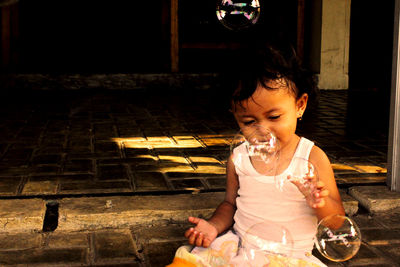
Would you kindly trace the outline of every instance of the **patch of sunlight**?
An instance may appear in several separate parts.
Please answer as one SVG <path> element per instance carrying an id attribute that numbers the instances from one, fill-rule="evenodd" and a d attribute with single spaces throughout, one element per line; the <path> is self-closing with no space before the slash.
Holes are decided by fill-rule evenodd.
<path id="1" fill-rule="evenodd" d="M 387 170 L 388 169 L 377 166 L 371 165 L 353 165 L 358 169 L 366 173 L 387 173 Z"/>
<path id="2" fill-rule="evenodd" d="M 201 157 L 195 156 L 191 156 L 189 157 L 192 162 L 201 163 L 221 163 L 218 160 L 212 157 Z"/>
<path id="3" fill-rule="evenodd" d="M 220 146 L 229 145 L 229 142 L 227 140 L 221 139 L 201 139 L 203 143 L 207 146 Z"/>
<path id="4" fill-rule="evenodd" d="M 188 162 L 185 157 L 179 156 L 162 155 L 159 155 L 160 160 L 169 162 L 180 163 L 187 164 Z"/>
<path id="5" fill-rule="evenodd" d="M 356 170 L 355 168 L 348 165 L 337 163 L 332 163 L 331 165 L 334 170 L 353 170 L 357 171 Z"/>
<path id="6" fill-rule="evenodd" d="M 375 240 L 371 241 L 368 241 L 368 244 L 374 246 L 376 246 L 389 245 L 389 241 L 385 240 Z"/>
<path id="7" fill-rule="evenodd" d="M 171 141 L 169 137 L 167 136 L 150 136 L 146 138 L 148 140 L 146 141 L 153 142 L 169 142 Z"/>
<path id="8" fill-rule="evenodd" d="M 156 148 L 197 148 L 207 146 L 226 146 L 230 144 L 231 136 L 223 135 L 204 135 L 200 136 L 199 140 L 193 136 L 187 135 L 180 136 L 173 136 L 172 138 L 167 136 L 154 136 L 145 138 L 143 137 L 119 138 L 112 138 L 113 141 L 117 143 L 120 147 L 124 146 L 127 148 L 145 148 L 149 149 Z"/>
<path id="9" fill-rule="evenodd" d="M 195 172 L 193 168 L 189 165 L 180 165 L 176 166 L 160 166 L 158 169 L 158 171 L 165 172 L 186 172 L 190 173 Z"/>
<path id="10" fill-rule="evenodd" d="M 145 154 L 147 155 L 136 155 L 135 158 L 141 158 L 150 159 L 157 160 L 157 157 L 151 155 Z"/>
<path id="11" fill-rule="evenodd" d="M 173 138 L 179 147 L 199 147 L 199 143 L 201 147 L 202 146 L 203 146 L 195 137 L 191 136 L 175 136 L 171 137 Z"/>
<path id="12" fill-rule="evenodd" d="M 124 138 L 113 138 L 112 140 L 117 143 L 120 147 L 124 146 L 127 148 L 145 148 L 149 149 L 158 148 L 193 148 L 202 147 L 204 146 L 193 137 L 189 138 L 184 138 L 184 135 L 180 138 L 175 138 L 173 139 L 167 136 L 157 136 L 155 137 L 147 137 L 147 139 L 142 137 Z"/>
<path id="13" fill-rule="evenodd" d="M 121 148 L 123 147 L 133 149 L 139 149 L 174 148 L 178 149 L 183 148 L 201 148 L 205 145 L 220 145 L 227 146 L 231 137 L 226 135 L 205 135 L 200 137 L 200 142 L 196 137 L 189 135 L 180 135 L 171 137 L 165 136 L 142 137 L 120 138 L 113 138 L 112 140 L 118 144 Z M 162 155 L 162 154 L 158 156 L 162 163 L 157 168 L 158 171 L 165 172 L 188 172 L 197 173 L 197 172 L 213 174 L 225 174 L 226 170 L 223 164 L 215 158 L 211 157 L 191 156 L 189 160 L 195 163 L 203 163 L 196 167 L 191 166 L 187 158 L 182 156 Z M 138 157 L 155 159 L 152 155 L 140 155 Z"/>
<path id="14" fill-rule="evenodd" d="M 201 165 L 203 166 L 198 166 L 198 169 L 197 167 L 196 172 L 205 173 L 221 174 L 225 174 L 226 172 L 226 168 L 223 166 L 217 166 Z"/>
<path id="15" fill-rule="evenodd" d="M 198 168 L 194 169 L 189 165 L 182 165 L 178 166 L 160 166 L 157 171 L 166 172 L 178 172 L 195 173 L 199 173 L 218 174 L 224 174 L 227 172 L 226 171 L 225 167 L 221 166 L 209 166 L 211 165 L 199 166 Z"/>
<path id="16" fill-rule="evenodd" d="M 193 191 L 192 194 L 195 194 L 200 193 L 200 189 L 199 188 L 187 187 L 182 189 L 186 190 Z"/>

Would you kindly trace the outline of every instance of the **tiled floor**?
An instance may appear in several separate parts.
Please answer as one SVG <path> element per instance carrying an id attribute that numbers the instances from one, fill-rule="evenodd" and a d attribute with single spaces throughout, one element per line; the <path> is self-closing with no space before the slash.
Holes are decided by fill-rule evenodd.
<path id="1" fill-rule="evenodd" d="M 15 94 L 3 99 L 0 108 L 0 197 L 19 197 L 112 194 L 160 194 L 186 191 L 211 190 L 224 190 L 224 166 L 229 150 L 229 142 L 237 130 L 233 117 L 220 102 L 216 101 L 208 90 L 187 92 L 177 91 L 150 91 L 146 92 L 132 91 L 80 91 L 60 92 L 41 91 Z M 315 141 L 330 156 L 338 184 L 343 187 L 355 184 L 384 183 L 386 178 L 387 129 L 382 121 L 389 119 L 362 115 L 369 114 L 368 107 L 352 104 L 346 91 L 323 91 L 318 109 L 304 118 L 299 127 L 299 133 Z"/>

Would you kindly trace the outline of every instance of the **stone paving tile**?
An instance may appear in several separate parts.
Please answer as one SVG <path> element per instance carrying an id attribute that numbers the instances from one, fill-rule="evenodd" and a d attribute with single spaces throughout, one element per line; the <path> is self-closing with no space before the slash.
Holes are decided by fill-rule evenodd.
<path id="1" fill-rule="evenodd" d="M 392 245 L 390 246 L 382 246 L 377 248 L 383 253 L 386 254 L 388 254 L 390 258 L 393 262 L 398 263 L 400 263 L 400 246 Z M 400 264 L 396 265 L 398 266 Z"/>
<path id="2" fill-rule="evenodd" d="M 4 234 L 0 234 L 0 251 L 8 251 L 20 249 L 20 250 L 25 249 L 39 248 L 41 245 L 41 235 L 40 235 L 36 233 L 22 233 L 24 234 L 18 233 L 20 234 L 12 233 L 2 233 Z"/>
<path id="3" fill-rule="evenodd" d="M 58 183 L 57 181 L 43 180 L 45 181 L 33 181 L 29 180 L 31 181 L 26 182 L 23 189 L 21 193 L 21 195 L 54 195 L 57 193 Z"/>
<path id="4" fill-rule="evenodd" d="M 129 180 L 129 179 L 126 166 L 121 164 L 117 164 L 119 165 L 98 165 L 97 168 L 97 178 L 102 181 L 109 180 L 107 181 L 114 180 Z"/>
<path id="5" fill-rule="evenodd" d="M 352 218 L 361 230 L 362 231 L 372 229 L 376 229 L 383 228 L 383 224 L 382 223 L 376 215 L 373 216 L 368 214 L 363 213 L 361 213 L 354 216 Z"/>
<path id="6" fill-rule="evenodd" d="M 64 163 L 63 172 L 66 173 L 93 173 L 94 171 L 93 164 L 93 160 L 89 159 L 69 159 Z"/>
<path id="7" fill-rule="evenodd" d="M 383 257 L 377 253 L 377 251 L 368 246 L 363 243 L 360 248 L 360 249 L 356 255 L 345 263 L 345 266 L 365 266 L 371 264 L 373 264 L 379 266 L 386 264 L 394 264 L 394 262 L 387 258 Z"/>
<path id="8" fill-rule="evenodd" d="M 87 182 L 75 182 L 67 183 L 69 182 L 60 183 L 58 194 L 80 194 L 84 193 L 89 194 L 91 193 L 96 194 L 113 193 L 117 193 L 132 192 L 131 185 L 129 182 L 120 181 L 106 182 L 89 181 Z"/>
<path id="9" fill-rule="evenodd" d="M 18 192 L 19 187 L 22 181 L 22 178 L 18 176 L 14 176 L 16 177 L 1 177 L 0 180 L 0 194 L 5 196 L 9 196 L 16 195 Z"/>
<path id="10" fill-rule="evenodd" d="M 35 231 L 39 231 L 42 229 L 45 212 L 46 208 L 45 201 L 41 199 L 36 198 L 34 199 L 0 199 L 0 233 L 4 233 L 16 231 L 25 232 Z"/>
<path id="11" fill-rule="evenodd" d="M 142 172 L 140 173 L 135 173 L 134 175 L 134 179 L 133 179 L 135 187 L 138 192 L 143 191 L 167 191 L 169 188 L 167 183 L 163 174 L 159 172 Z"/>
<path id="12" fill-rule="evenodd" d="M 63 248 L 61 249 L 30 249 L 22 251 L 17 250 L 13 251 L 0 251 L 0 262 L 3 266 L 12 265 L 23 264 L 28 265 L 43 264 L 48 266 L 52 264 L 54 265 L 58 265 L 62 264 L 71 266 L 79 264 L 86 264 L 87 252 L 86 248 Z"/>
<path id="13" fill-rule="evenodd" d="M 208 184 L 209 188 L 214 189 L 224 189 L 226 186 L 226 181 L 225 177 L 220 177 L 222 178 L 207 178 L 206 181 Z"/>
<path id="14" fill-rule="evenodd" d="M 89 233 L 85 232 L 62 232 L 54 231 L 56 232 L 51 232 L 43 233 L 42 236 L 42 245 L 51 248 L 58 248 L 79 247 L 83 247 L 87 248 L 89 244 L 90 238 Z"/>
<path id="15" fill-rule="evenodd" d="M 123 259 L 131 262 L 137 260 L 137 250 L 133 241 L 130 231 L 124 230 L 112 230 L 114 231 L 95 232 L 92 237 L 93 239 L 95 254 L 94 262 L 112 262 L 118 259 Z"/>
<path id="16" fill-rule="evenodd" d="M 390 213 L 378 213 L 375 215 L 373 216 L 379 217 L 379 219 L 382 225 L 388 229 L 400 229 L 400 208 L 392 209 Z"/>
<path id="17" fill-rule="evenodd" d="M 385 245 L 396 244 L 400 245 L 400 229 L 396 230 L 397 229 L 364 229 L 362 232 L 362 237 L 363 241 L 368 243 L 370 245 L 375 245 L 373 246 L 381 245 Z"/>
<path id="18" fill-rule="evenodd" d="M 183 235 L 184 231 L 189 228 L 189 224 L 172 224 L 165 226 L 141 227 L 134 227 L 132 230 L 136 243 L 143 247 L 144 254 L 145 260 L 151 266 L 164 266 L 171 263 L 176 250 L 179 246 L 187 244 L 187 242 Z"/>

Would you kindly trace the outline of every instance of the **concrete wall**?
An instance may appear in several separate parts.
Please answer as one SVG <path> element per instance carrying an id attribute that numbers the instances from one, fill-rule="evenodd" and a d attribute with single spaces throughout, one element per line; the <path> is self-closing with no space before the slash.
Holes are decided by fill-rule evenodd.
<path id="1" fill-rule="evenodd" d="M 319 72 L 318 79 L 318 84 L 321 89 L 348 89 L 348 76 L 349 54 L 350 20 L 350 10 L 351 0 L 314 0 L 313 10 L 315 18 L 312 29 L 313 33 L 311 47 L 311 54 L 312 59 L 311 67 L 314 71 Z"/>

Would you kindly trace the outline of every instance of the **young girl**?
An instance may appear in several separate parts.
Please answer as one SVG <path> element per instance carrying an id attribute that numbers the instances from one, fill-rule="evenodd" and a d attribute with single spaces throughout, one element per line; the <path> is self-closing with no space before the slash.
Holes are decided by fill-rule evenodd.
<path id="1" fill-rule="evenodd" d="M 344 215 L 344 211 L 329 160 L 324 152 L 311 141 L 296 134 L 297 121 L 301 120 L 310 99 L 315 96 L 317 89 L 311 74 L 302 69 L 294 53 L 284 53 L 272 47 L 267 47 L 263 52 L 247 56 L 247 64 L 243 64 L 244 70 L 234 75 L 237 79 L 231 99 L 231 110 L 240 128 L 245 136 L 257 127 L 262 126 L 275 134 L 280 144 L 280 156 L 276 172 L 278 177 L 287 178 L 294 167 L 294 156 L 309 159 L 318 171 L 319 180 L 314 190 L 309 194 L 301 193 L 301 184 L 294 182 L 287 182 L 290 186 L 289 191 L 280 191 L 275 184 L 276 177 L 264 175 L 259 165 L 248 156 L 248 160 L 235 160 L 239 152 L 238 148 L 234 150 L 227 163 L 227 179 L 225 199 L 218 207 L 210 219 L 206 220 L 189 216 L 189 220 L 194 226 L 185 232 L 185 236 L 194 248 L 186 246 L 179 248 L 171 266 L 246 266 L 246 258 L 240 248 L 247 231 L 255 224 L 267 221 L 274 225 L 280 225 L 290 233 L 293 243 L 283 255 L 291 255 L 287 257 L 269 257 L 269 266 L 326 266 L 311 254 L 318 221 L 327 216 L 337 214 Z"/>

